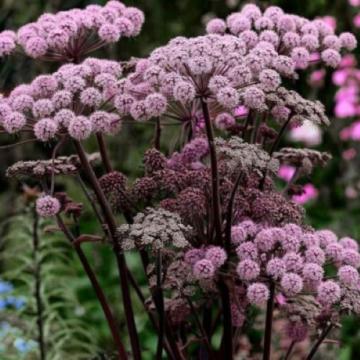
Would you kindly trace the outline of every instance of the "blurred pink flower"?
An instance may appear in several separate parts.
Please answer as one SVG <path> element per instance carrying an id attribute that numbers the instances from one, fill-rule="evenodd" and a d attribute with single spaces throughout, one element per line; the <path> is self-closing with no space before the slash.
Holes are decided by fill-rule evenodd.
<path id="1" fill-rule="evenodd" d="M 309 183 L 303 186 L 303 194 L 299 195 L 294 195 L 292 198 L 292 200 L 299 204 L 304 204 L 311 200 L 312 200 L 318 197 L 318 191 L 313 184 Z"/>
<path id="2" fill-rule="evenodd" d="M 360 27 L 360 14 L 358 14 L 354 17 L 353 22 L 354 26 L 356 27 Z"/>
<path id="3" fill-rule="evenodd" d="M 335 85 L 340 86 L 344 85 L 348 77 L 349 72 L 348 69 L 341 69 L 333 73 L 332 80 Z"/>
<path id="4" fill-rule="evenodd" d="M 349 4 L 352 6 L 360 6 L 360 0 L 348 0 Z"/>
<path id="5" fill-rule="evenodd" d="M 321 58 L 319 53 L 317 52 L 313 52 L 315 53 L 311 53 L 310 56 L 310 62 L 315 62 L 319 60 L 321 59 L 319 58 Z"/>
<path id="6" fill-rule="evenodd" d="M 354 55 L 350 54 L 347 54 L 343 56 L 342 59 L 340 63 L 340 67 L 352 67 L 356 66 L 356 59 Z"/>
<path id="7" fill-rule="evenodd" d="M 356 189 L 351 186 L 348 186 L 345 191 L 345 193 L 346 197 L 350 199 L 354 199 L 358 197 L 358 193 Z"/>
<path id="8" fill-rule="evenodd" d="M 356 149 L 352 148 L 351 148 L 349 149 L 348 149 L 342 152 L 342 158 L 345 160 L 349 160 L 353 159 L 356 155 L 357 153 Z"/>
<path id="9" fill-rule="evenodd" d="M 247 108 L 244 106 L 239 106 L 235 109 L 234 114 L 234 116 L 238 117 L 247 116 L 249 112 L 248 108 Z"/>
<path id="10" fill-rule="evenodd" d="M 279 293 L 275 298 L 277 303 L 281 306 L 285 305 L 287 304 L 287 300 L 285 296 L 283 294 Z"/>
<path id="11" fill-rule="evenodd" d="M 351 126 L 345 128 L 340 131 L 340 139 L 344 141 L 350 139 L 351 135 Z"/>
<path id="12" fill-rule="evenodd" d="M 337 22 L 335 17 L 331 16 L 325 16 L 321 18 L 323 19 L 322 20 L 334 30 L 335 30 L 337 26 Z"/>
<path id="13" fill-rule="evenodd" d="M 343 100 L 337 103 L 334 110 L 336 117 L 342 118 L 351 117 L 356 115 L 356 108 L 353 103 Z"/>
<path id="14" fill-rule="evenodd" d="M 292 166 L 286 165 L 281 165 L 278 172 L 278 176 L 282 179 L 288 182 L 289 181 L 291 180 L 296 170 L 296 168 Z"/>
<path id="15" fill-rule="evenodd" d="M 353 123 L 351 127 L 351 136 L 352 140 L 360 140 L 360 121 L 357 121 Z"/>
<path id="16" fill-rule="evenodd" d="M 309 77 L 308 82 L 311 86 L 317 87 L 321 87 L 323 86 L 326 73 L 326 70 L 324 69 L 320 69 L 312 72 Z"/>
<path id="17" fill-rule="evenodd" d="M 315 146 L 320 144 L 322 140 L 322 133 L 320 127 L 315 124 L 314 123 L 307 120 L 305 120 L 302 126 L 294 128 L 290 131 L 289 135 L 291 140 L 294 141 L 302 142 L 308 146 Z"/>

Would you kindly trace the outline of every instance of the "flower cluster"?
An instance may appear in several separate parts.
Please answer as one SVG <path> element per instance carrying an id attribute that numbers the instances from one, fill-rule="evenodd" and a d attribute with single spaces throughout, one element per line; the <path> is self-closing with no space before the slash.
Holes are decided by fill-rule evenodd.
<path id="1" fill-rule="evenodd" d="M 115 43 L 122 37 L 133 37 L 138 35 L 142 27 L 144 20 L 144 14 L 138 9 L 134 7 L 127 7 L 122 3 L 116 0 L 109 0 L 105 6 L 95 5 L 90 5 L 83 9 L 74 9 L 66 11 L 62 11 L 55 14 L 46 13 L 40 16 L 35 22 L 27 24 L 21 27 L 16 33 L 8 31 L 0 32 L 0 57 L 8 55 L 14 51 L 17 44 L 30 57 L 38 59 L 60 61 L 78 61 L 85 55 L 108 44 Z"/>
<path id="2" fill-rule="evenodd" d="M 236 269 L 239 278 L 248 285 L 248 297 L 250 302 L 257 304 L 263 304 L 269 296 L 269 284 L 273 283 L 277 292 L 289 299 L 304 292 L 314 295 L 319 303 L 326 309 L 330 306 L 337 306 L 344 295 L 344 289 L 349 286 L 359 290 L 359 276 L 358 269 L 360 265 L 360 256 L 357 242 L 349 238 L 343 238 L 338 241 L 337 236 L 329 230 L 313 231 L 307 231 L 294 224 L 288 224 L 282 227 L 271 228 L 260 226 L 255 236 L 247 234 L 248 223 L 240 224 L 234 228 L 236 251 L 240 260 Z M 325 263 L 333 265 L 337 272 L 337 277 L 333 279 L 326 279 Z M 239 232 L 244 233 L 239 244 Z"/>
<path id="3" fill-rule="evenodd" d="M 248 47 L 253 48 L 260 42 L 271 43 L 278 51 L 279 55 L 290 58 L 297 69 L 305 69 L 309 67 L 312 62 L 320 60 L 326 65 L 332 67 L 337 67 L 341 60 L 340 51 L 343 49 L 348 50 L 352 50 L 356 47 L 357 43 L 355 36 L 350 33 L 343 33 L 338 36 L 335 35 L 334 30 L 328 23 L 321 19 L 317 19 L 312 21 L 296 15 L 290 14 L 286 14 L 281 8 L 274 6 L 270 6 L 263 13 L 257 5 L 248 4 L 243 7 L 241 11 L 228 16 L 226 21 L 219 19 L 212 19 L 207 25 L 207 33 L 224 34 L 227 32 L 237 36 L 245 42 Z M 285 61 L 278 64 L 282 67 Z"/>
<path id="4" fill-rule="evenodd" d="M 187 238 L 191 232 L 191 227 L 183 225 L 178 214 L 175 214 L 160 208 L 160 209 L 147 208 L 145 213 L 139 213 L 135 216 L 133 225 L 124 224 L 119 227 L 117 232 L 120 243 L 123 249 L 128 250 L 135 248 L 141 249 L 146 248 L 155 252 L 158 250 L 170 245 L 176 248 L 181 249 L 188 246 Z"/>
<path id="5" fill-rule="evenodd" d="M 119 131 L 121 124 L 120 117 L 112 111 L 107 111 L 107 104 L 117 90 L 119 79 L 122 73 L 122 68 L 120 64 L 114 61 L 89 58 L 79 65 L 67 64 L 51 75 L 41 75 L 34 79 L 31 84 L 21 85 L 15 88 L 8 97 L 0 98 L 0 124 L 6 132 L 11 134 L 30 130 L 38 140 L 46 142 L 64 134 L 68 134 L 76 140 L 82 140 L 87 138 L 94 132 L 113 134 Z"/>
<path id="6" fill-rule="evenodd" d="M 302 299 L 305 294 L 308 298 L 306 303 L 316 303 L 323 322 L 325 316 L 330 319 L 333 313 L 344 311 L 352 311 L 359 314 L 360 308 L 360 277 L 358 269 L 360 265 L 360 258 L 359 247 L 356 241 L 347 237 L 339 239 L 332 231 L 326 230 L 315 231 L 306 229 L 294 224 L 287 224 L 281 227 L 271 227 L 261 224 L 257 224 L 249 220 L 245 220 L 232 227 L 232 240 L 234 252 L 228 253 L 221 247 L 195 248 L 188 250 L 184 255 L 185 262 L 191 265 L 194 278 L 200 280 L 210 280 L 218 276 L 217 271 L 225 262 L 229 258 L 235 282 L 240 281 L 241 285 L 245 290 L 248 303 L 263 306 L 269 298 L 271 290 L 275 292 L 275 298 L 279 298 L 280 310 L 290 311 L 284 304 L 290 304 Z M 301 317 L 302 324 L 308 331 L 310 325 L 298 310 L 297 315 Z M 335 272 L 336 277 L 328 277 L 327 270 L 331 266 Z"/>

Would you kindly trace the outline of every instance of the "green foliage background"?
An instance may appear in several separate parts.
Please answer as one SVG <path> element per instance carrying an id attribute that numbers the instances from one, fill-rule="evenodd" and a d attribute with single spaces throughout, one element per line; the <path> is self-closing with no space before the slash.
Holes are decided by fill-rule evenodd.
<path id="1" fill-rule="evenodd" d="M 47 243 L 42 251 L 51 251 L 50 259 L 45 260 L 44 272 L 49 273 L 50 280 L 66 286 L 66 293 L 52 301 L 50 288 L 44 287 L 44 298 L 49 300 L 48 306 L 64 306 L 64 310 L 54 309 L 54 316 L 59 316 L 65 322 L 60 326 L 49 325 L 55 333 L 67 327 L 71 328 L 74 314 L 73 304 L 81 305 L 82 313 L 77 322 L 80 333 L 74 336 L 80 342 L 73 345 L 71 359 L 82 359 L 82 353 L 90 354 L 111 353 L 111 342 L 103 318 L 90 287 L 75 257 L 60 235 L 45 235 L 42 226 L 42 240 Z M 96 56 L 124 60 L 132 56 L 139 57 L 147 55 L 151 50 L 178 35 L 193 36 L 202 33 L 204 24 L 208 18 L 215 15 L 224 17 L 245 2 L 238 0 L 123 0 L 126 4 L 141 8 L 146 13 L 146 22 L 140 37 L 130 40 L 126 39 L 110 50 L 101 50 Z M 7 166 L 20 159 L 47 158 L 50 150 L 42 145 L 31 145 L 0 151 L 0 217 L 3 221 L 0 234 L 0 276 L 14 281 L 20 294 L 31 296 L 31 271 L 25 270 L 16 262 L 7 260 L 14 250 L 21 251 L 22 257 L 16 261 L 31 261 L 31 237 L 25 228 L 31 220 L 31 205 L 26 212 L 18 215 L 24 204 L 19 195 L 22 184 L 7 180 L 3 175 Z M 360 238 L 360 200 L 348 201 L 344 195 L 345 184 L 350 181 L 358 181 L 358 163 L 352 164 L 352 172 L 340 156 L 343 146 L 338 137 L 339 120 L 333 120 L 333 126 L 326 132 L 320 149 L 331 152 L 334 158 L 329 167 L 316 171 L 313 182 L 320 191 L 320 197 L 314 202 L 307 206 L 308 220 L 315 227 L 331 227 L 340 234 Z M 43 13 L 85 6 L 92 3 L 102 4 L 106 1 L 76 0 L 0 0 L 0 29 L 15 29 L 24 24 L 34 20 Z M 141 159 L 144 149 L 148 146 L 151 136 L 144 127 L 125 127 L 121 134 L 109 142 L 117 167 L 131 178 L 141 173 Z M 256 2 L 261 5 L 279 5 L 286 11 L 309 17 L 331 15 L 336 17 L 339 30 L 352 30 L 353 11 L 345 0 L 269 0 Z M 55 65 L 34 62 L 24 57 L 12 58 L 0 64 L 0 87 L 5 93 L 18 83 L 30 81 L 35 75 L 51 71 Z M 111 255 L 104 246 L 96 245 L 86 251 L 94 262 L 102 283 L 120 319 L 121 304 L 118 294 L 118 286 Z M 360 359 L 360 322 L 354 319 L 346 319 L 342 330 L 340 360 Z M 300 80 L 299 90 L 309 97 L 317 97 L 325 103 L 331 116 L 333 105 L 332 100 L 335 90 L 331 83 L 329 74 L 324 91 L 317 93 L 306 84 L 306 76 Z M 139 315 L 136 320 L 141 331 L 143 347 L 148 349 L 147 358 L 151 359 L 156 341 L 145 318 Z M 82 231 L 89 234 L 99 228 L 90 214 L 82 224 Z M 72 193 L 78 193 L 72 182 L 61 178 L 58 188 L 66 188 Z M 128 259 L 133 268 L 138 268 L 138 259 L 134 256 Z M 30 314 L 25 312 L 18 317 L 31 324 Z M 0 135 L 0 145 L 15 141 Z M 85 328 L 88 332 L 85 337 L 81 332 Z M 93 144 L 89 143 L 87 149 L 91 150 Z M 13 359 L 11 354 L 3 360 Z M 37 359 L 34 354 L 28 359 Z M 139 278 L 140 282 L 144 285 L 144 279 Z M 65 257 L 57 258 L 60 253 Z M 87 344 L 86 351 L 82 344 Z M 35 332 L 29 331 L 31 337 Z"/>

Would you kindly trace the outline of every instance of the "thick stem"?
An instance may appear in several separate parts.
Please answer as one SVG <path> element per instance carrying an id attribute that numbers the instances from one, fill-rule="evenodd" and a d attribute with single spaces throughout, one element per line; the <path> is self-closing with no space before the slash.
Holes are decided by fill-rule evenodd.
<path id="1" fill-rule="evenodd" d="M 213 353 L 211 347 L 211 345 L 209 341 L 208 335 L 201 322 L 199 318 L 196 310 L 190 298 L 186 297 L 192 313 L 195 321 L 196 325 L 198 328 L 203 339 L 202 340 L 205 344 L 207 355 L 206 353 L 206 358 L 214 359 Z M 200 351 L 202 350 L 201 348 Z"/>
<path id="2" fill-rule="evenodd" d="M 272 158 L 273 154 L 278 147 L 280 143 L 282 136 L 284 133 L 286 129 L 289 124 L 291 119 L 291 115 L 290 115 L 288 120 L 284 123 L 280 130 L 276 139 L 273 143 L 269 151 L 270 158 L 269 162 Z M 261 190 L 263 189 L 268 171 L 268 168 L 266 168 L 263 175 L 262 179 L 259 186 Z"/>
<path id="3" fill-rule="evenodd" d="M 212 184 L 212 190 L 213 212 L 214 221 L 216 236 L 216 243 L 220 245 L 222 242 L 222 231 L 221 208 L 220 202 L 219 181 L 218 168 L 216 152 L 213 129 L 210 117 L 208 106 L 205 100 L 201 97 L 200 99 L 205 122 L 207 136 L 208 140 L 210 155 L 211 166 Z"/>
<path id="4" fill-rule="evenodd" d="M 164 299 L 162 285 L 162 276 L 163 278 L 162 269 L 162 255 L 160 250 L 158 250 L 156 262 L 156 273 L 157 283 L 155 292 L 154 296 L 155 302 L 159 317 L 159 322 L 158 341 L 156 359 L 161 360 L 163 351 L 164 340 L 165 318 Z"/>
<path id="5" fill-rule="evenodd" d="M 101 133 L 97 133 L 96 136 L 100 152 L 101 157 L 105 168 L 107 173 L 109 173 L 113 171 L 113 170 L 110 159 L 105 142 L 103 135 Z"/>
<path id="6" fill-rule="evenodd" d="M 265 328 L 264 343 L 264 347 L 263 360 L 270 360 L 271 358 L 271 350 L 272 330 L 273 312 L 274 308 L 275 290 L 275 284 L 271 281 L 270 288 L 270 295 L 267 303 L 266 318 Z"/>
<path id="7" fill-rule="evenodd" d="M 222 341 L 222 345 L 223 355 L 225 360 L 233 360 L 233 342 L 232 335 L 233 337 L 232 329 L 232 325 L 231 308 L 229 291 L 227 285 L 222 279 L 219 285 L 221 294 L 222 304 L 223 325 L 224 325 Z"/>
<path id="8" fill-rule="evenodd" d="M 295 341 L 292 341 L 290 345 L 284 358 L 284 360 L 289 360 L 293 350 L 296 343 Z"/>
<path id="9" fill-rule="evenodd" d="M 180 360 L 184 359 L 182 352 L 180 351 L 170 324 L 166 317 L 164 317 L 164 328 L 166 337 L 165 346 L 167 352 L 171 359 Z M 140 251 L 141 258 L 144 269 L 145 275 L 148 282 L 148 286 L 150 286 L 147 271 L 147 267 L 149 263 L 148 254 L 144 251 Z M 158 332 L 160 331 L 160 324 L 156 322 L 154 317 L 151 312 L 147 311 L 150 319 L 152 323 Z M 156 300 L 154 292 L 150 287 L 151 298 L 152 296 L 152 300 L 156 305 Z M 143 303 L 145 309 L 148 310 L 145 304 L 145 300 L 143 296 L 139 296 L 141 294 L 138 294 L 140 301 Z"/>
<path id="10" fill-rule="evenodd" d="M 117 348 L 119 360 L 125 360 L 128 358 L 126 353 L 125 348 L 121 341 L 116 321 L 113 315 L 104 293 L 84 253 L 79 245 L 75 245 L 74 247 L 77 254 L 83 267 L 83 268 L 89 279 L 108 323 L 114 342 Z M 63 221 L 59 214 L 56 216 L 58 225 L 61 230 L 69 240 L 72 245 L 76 241 L 74 237 Z"/>
<path id="11" fill-rule="evenodd" d="M 320 346 L 332 329 L 333 325 L 331 323 L 323 332 L 310 351 L 307 357 L 306 356 L 306 360 L 310 360 L 314 357 Z"/>
<path id="12" fill-rule="evenodd" d="M 116 240 L 116 222 L 106 198 L 101 188 L 97 178 L 88 160 L 82 145 L 79 141 L 75 141 L 74 143 L 83 169 L 85 172 L 89 180 L 103 214 L 105 222 L 108 227 L 116 258 L 120 279 L 120 283 L 127 326 L 129 333 L 133 356 L 135 360 L 141 360 L 141 354 L 140 345 L 136 328 L 132 303 L 130 295 L 128 276 L 128 271 L 124 255 L 120 246 Z"/>
<path id="13" fill-rule="evenodd" d="M 161 127 L 160 118 L 156 118 L 155 121 L 155 125 L 154 136 L 153 143 L 154 147 L 156 150 L 160 150 L 161 131 Z"/>
<path id="14" fill-rule="evenodd" d="M 41 263 L 38 256 L 38 252 L 40 245 L 40 240 L 38 231 L 39 219 L 36 211 L 34 211 L 33 222 L 33 231 L 32 235 L 33 243 L 33 253 L 34 269 L 35 287 L 34 292 L 36 307 L 36 314 L 37 320 L 36 320 L 38 332 L 38 343 L 40 355 L 40 360 L 46 360 L 46 345 L 44 337 L 44 325 L 43 302 L 41 296 Z"/>
<path id="15" fill-rule="evenodd" d="M 233 207 L 235 199 L 236 192 L 238 188 L 243 175 L 243 174 L 242 170 L 240 172 L 233 187 L 230 197 L 228 205 L 227 214 L 226 224 L 225 235 L 225 240 L 226 248 L 229 252 L 231 245 L 231 231 L 232 223 Z"/>

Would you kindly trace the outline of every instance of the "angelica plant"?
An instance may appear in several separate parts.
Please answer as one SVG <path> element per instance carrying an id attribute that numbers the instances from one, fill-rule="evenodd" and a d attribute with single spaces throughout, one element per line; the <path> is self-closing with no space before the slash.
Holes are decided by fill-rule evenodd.
<path id="1" fill-rule="evenodd" d="M 10 134 L 30 134 L 34 141 L 53 144 L 52 159 L 17 163 L 8 170 L 8 176 L 28 176 L 38 180 L 44 192 L 36 201 L 37 214 L 55 219 L 58 227 L 73 246 L 96 293 L 111 331 L 119 360 L 129 357 L 113 309 L 110 305 L 91 265 L 80 247 L 85 242 L 104 242 L 112 248 L 117 264 L 125 318 L 130 341 L 132 359 L 142 359 L 144 349 L 138 335 L 131 298 L 133 292 L 141 301 L 157 335 L 156 358 L 182 359 L 187 358 L 233 359 L 238 348 L 240 335 L 253 306 L 265 310 L 263 360 L 271 359 L 274 308 L 287 320 L 286 333 L 292 342 L 284 354 L 288 360 L 296 344 L 307 337 L 315 340 L 307 358 L 312 359 L 322 342 L 344 313 L 359 313 L 360 294 L 359 277 L 360 256 L 357 241 L 346 237 L 339 239 L 331 230 L 316 230 L 306 225 L 304 209 L 289 197 L 303 192 L 298 179 L 330 160 L 330 155 L 307 149 L 281 148 L 283 136 L 289 128 L 300 126 L 306 120 L 320 126 L 330 124 L 321 102 L 306 99 L 291 86 L 314 62 L 334 68 L 340 64 L 343 53 L 356 48 L 356 38 L 350 33 L 337 34 L 322 20 L 312 21 L 284 12 L 279 7 L 269 7 L 264 12 L 256 5 L 247 5 L 225 20 L 213 19 L 207 25 L 207 34 L 191 38 L 176 37 L 144 58 L 132 60 L 125 68 L 115 60 L 82 58 L 100 46 L 139 32 L 144 17 L 138 10 L 126 8 L 117 1 L 109 1 L 105 7 L 90 6 L 84 11 L 68 11 L 69 19 L 78 20 L 76 27 L 62 19 L 64 14 L 48 15 L 15 34 L 4 32 L 3 55 L 9 54 L 18 46 L 35 59 L 68 61 L 51 74 L 38 76 L 29 84 L 21 84 L 0 101 L 0 122 L 4 132 Z M 144 156 L 144 174 L 133 181 L 114 166 L 105 141 L 107 135 L 122 136 L 121 127 L 124 123 L 134 125 L 154 124 L 154 135 Z M 56 191 L 56 181 L 59 175 L 73 176 L 88 200 L 103 232 L 94 234 L 79 233 L 76 224 L 82 220 L 82 207 L 67 195 Z M 148 284 L 149 299 L 145 298 L 126 262 L 125 251 L 138 251 Z M 98 178 L 93 168 L 94 157 L 86 153 L 84 143 L 94 135 L 97 141 L 103 172 Z M 294 165 L 296 171 L 286 188 L 279 190 L 274 179 L 281 164 Z M 168 125 L 174 125 L 178 146 L 172 150 L 164 135 Z M 76 154 L 69 157 L 60 156 L 63 149 L 71 144 Z M 91 45 L 87 39 L 89 30 L 101 40 Z M 63 220 L 69 214 L 77 221 L 73 224 Z M 213 342 L 216 334 L 221 336 L 220 345 Z M 51 39 L 43 33 L 46 28 L 54 35 Z M 121 213 L 125 223 L 119 223 Z"/>

